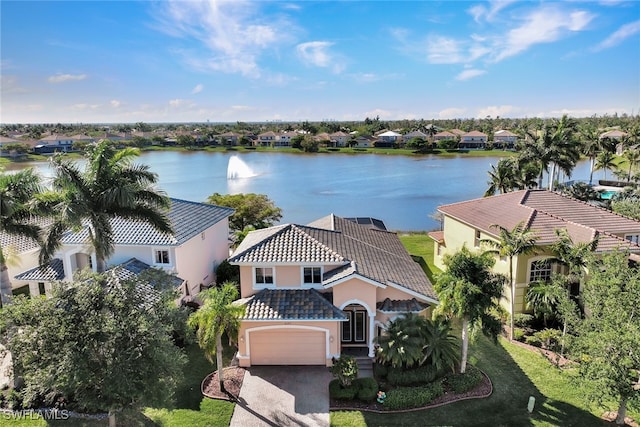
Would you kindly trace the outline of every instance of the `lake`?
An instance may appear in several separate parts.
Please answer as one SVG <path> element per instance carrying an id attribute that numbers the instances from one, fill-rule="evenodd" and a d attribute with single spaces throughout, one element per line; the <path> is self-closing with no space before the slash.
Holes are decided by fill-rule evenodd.
<path id="1" fill-rule="evenodd" d="M 346 155 L 338 154 L 302 154 L 262 152 L 233 153 L 154 151 L 143 152 L 138 161 L 147 165 L 159 175 L 159 187 L 172 197 L 195 201 L 203 201 L 213 193 L 229 194 L 246 193 L 266 194 L 283 212 L 282 223 L 294 223 L 305 224 L 331 213 L 341 216 L 371 216 L 383 220 L 389 229 L 409 231 L 438 229 L 440 224 L 429 216 L 441 205 L 481 197 L 487 189 L 488 170 L 498 162 L 499 157 L 440 157 L 432 155 L 418 157 L 408 156 L 369 154 Z M 249 170 L 244 178 L 227 179 L 228 162 L 235 154 Z M 7 170 L 33 166 L 45 177 L 52 176 L 47 162 L 8 165 Z M 580 161 L 571 179 L 589 180 L 589 161 Z M 594 173 L 594 180 L 602 177 L 602 170 Z"/>

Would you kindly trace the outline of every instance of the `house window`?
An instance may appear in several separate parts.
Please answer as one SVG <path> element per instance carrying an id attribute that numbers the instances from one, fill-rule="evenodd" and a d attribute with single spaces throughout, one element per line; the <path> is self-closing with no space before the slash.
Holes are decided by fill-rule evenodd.
<path id="1" fill-rule="evenodd" d="M 45 283 L 43 282 L 38 282 L 38 285 L 39 295 L 45 295 L 46 293 L 45 287 Z"/>
<path id="2" fill-rule="evenodd" d="M 273 275 L 273 268 L 269 267 L 255 267 L 255 283 L 264 285 L 269 284 L 274 284 Z"/>
<path id="3" fill-rule="evenodd" d="M 550 259 L 544 259 L 542 260 L 536 260 L 531 262 L 530 274 L 529 278 L 529 282 L 544 281 L 550 280 L 553 269 L 552 263 Z"/>
<path id="4" fill-rule="evenodd" d="M 475 230 L 474 245 L 475 247 L 479 247 L 480 245 L 480 241 L 481 235 L 480 230 Z"/>
<path id="5" fill-rule="evenodd" d="M 169 256 L 169 251 L 167 250 L 156 250 L 155 253 L 155 263 L 158 264 L 168 264 L 170 263 Z"/>
<path id="6" fill-rule="evenodd" d="M 322 281 L 322 274 L 321 267 L 303 267 L 303 284 L 320 284 Z"/>
<path id="7" fill-rule="evenodd" d="M 640 234 L 633 234 L 631 235 L 625 235 L 625 239 L 631 242 L 636 244 L 640 244 Z"/>
<path id="8" fill-rule="evenodd" d="M 438 256 L 442 256 L 443 249 L 441 244 L 439 243 L 437 243 L 437 254 Z"/>

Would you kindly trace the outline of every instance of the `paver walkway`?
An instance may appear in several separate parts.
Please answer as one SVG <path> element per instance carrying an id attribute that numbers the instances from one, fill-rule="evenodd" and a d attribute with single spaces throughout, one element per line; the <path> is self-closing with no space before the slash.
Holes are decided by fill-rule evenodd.
<path id="1" fill-rule="evenodd" d="M 318 366 L 258 366 L 249 368 L 245 374 L 242 389 L 230 423 L 230 427 L 261 427 L 265 426 L 274 427 L 290 426 L 311 427 L 329 427 L 329 402 L 328 385 L 331 379 L 331 375 L 326 367 Z"/>

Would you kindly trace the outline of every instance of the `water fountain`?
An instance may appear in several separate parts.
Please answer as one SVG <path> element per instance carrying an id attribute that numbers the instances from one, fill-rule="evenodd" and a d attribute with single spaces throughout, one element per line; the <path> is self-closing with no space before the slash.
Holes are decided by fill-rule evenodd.
<path id="1" fill-rule="evenodd" d="M 249 178 L 255 176 L 256 174 L 238 155 L 234 155 L 229 158 L 227 172 L 227 179 L 229 180 L 245 178 Z"/>

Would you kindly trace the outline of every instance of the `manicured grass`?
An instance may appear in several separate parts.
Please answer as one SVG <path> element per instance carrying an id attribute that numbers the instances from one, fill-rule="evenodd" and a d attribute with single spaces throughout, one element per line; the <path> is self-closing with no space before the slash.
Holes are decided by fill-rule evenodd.
<path id="1" fill-rule="evenodd" d="M 427 275 L 430 281 L 434 283 L 434 275 L 442 271 L 433 264 L 434 254 L 434 241 L 424 233 L 410 233 L 399 235 L 400 240 L 414 260 L 419 263 Z"/>
<path id="2" fill-rule="evenodd" d="M 539 354 L 512 344 L 501 338 L 497 346 L 483 336 L 471 347 L 471 360 L 491 377 L 494 387 L 493 393 L 489 398 L 459 402 L 437 408 L 399 414 L 374 414 L 357 411 L 339 411 L 331 413 L 331 425 L 336 427 L 347 426 L 411 426 L 415 425 L 490 426 L 589 426 L 607 425 L 598 418 L 605 410 L 584 402 L 585 388 L 574 381 L 576 372 L 569 370 L 559 370 Z M 528 396 L 534 396 L 536 400 L 535 408 L 531 416 L 527 410 Z M 637 420 L 640 413 L 630 411 L 628 415 Z M 615 402 L 608 409 L 616 409 Z"/>
<path id="3" fill-rule="evenodd" d="M 196 344 L 193 344 L 184 348 L 188 358 L 188 363 L 184 369 L 182 382 L 178 387 L 175 394 L 175 405 L 171 408 L 147 408 L 143 411 L 128 411 L 120 414 L 117 420 L 119 425 L 124 425 L 128 427 L 164 426 L 179 427 L 197 427 L 228 426 L 235 406 L 232 402 L 203 398 L 200 389 L 201 382 L 207 375 L 215 370 L 215 366 L 209 362 Z M 106 427 L 109 423 L 105 420 L 83 420 L 75 418 L 66 420 L 51 421 L 39 420 L 6 420 L 0 416 L 0 426 L 23 427 L 42 427 L 46 426 L 65 427 Z M 225 363 L 229 363 L 232 354 L 228 350 L 225 354 Z"/>

